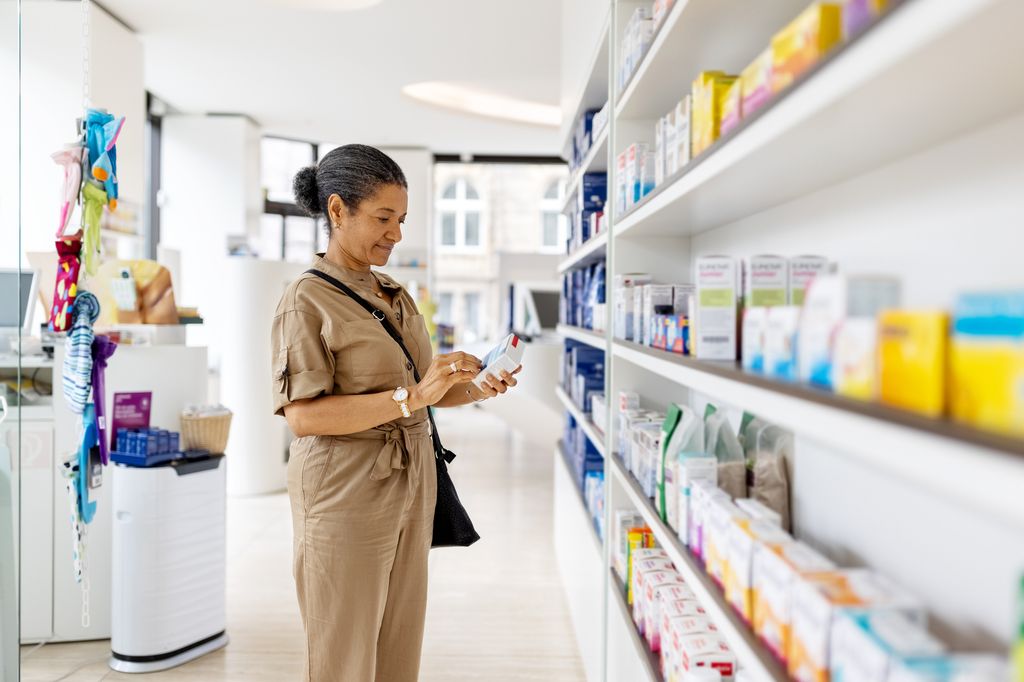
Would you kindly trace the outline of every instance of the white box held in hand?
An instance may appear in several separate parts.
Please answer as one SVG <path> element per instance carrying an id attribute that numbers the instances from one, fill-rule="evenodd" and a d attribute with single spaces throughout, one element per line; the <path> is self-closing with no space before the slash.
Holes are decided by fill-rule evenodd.
<path id="1" fill-rule="evenodd" d="M 502 370 L 512 373 L 522 362 L 525 347 L 525 343 L 514 334 L 509 334 L 505 339 L 489 352 L 482 362 L 485 369 L 471 382 L 481 389 L 486 376 L 491 373 L 500 380 Z"/>

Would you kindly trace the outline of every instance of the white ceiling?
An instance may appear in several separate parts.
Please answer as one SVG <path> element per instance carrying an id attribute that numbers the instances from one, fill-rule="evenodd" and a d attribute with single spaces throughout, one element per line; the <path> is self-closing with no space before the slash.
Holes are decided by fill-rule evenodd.
<path id="1" fill-rule="evenodd" d="M 505 122 L 439 109 L 402 96 L 402 86 L 421 81 L 454 82 L 547 104 L 559 104 L 560 2 L 556 0 L 385 0 L 371 8 L 347 12 L 308 10 L 302 6 L 329 4 L 327 0 L 153 0 L 103 0 L 103 5 L 139 32 L 145 48 L 146 87 L 176 109 L 186 112 L 238 112 L 256 118 L 266 133 L 333 143 L 360 142 L 379 145 L 426 147 L 440 153 L 557 154 L 558 129 Z"/>

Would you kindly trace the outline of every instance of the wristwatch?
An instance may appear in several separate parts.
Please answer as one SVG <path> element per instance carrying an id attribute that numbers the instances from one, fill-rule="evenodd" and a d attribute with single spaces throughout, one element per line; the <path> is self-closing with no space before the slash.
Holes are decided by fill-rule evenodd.
<path id="1" fill-rule="evenodd" d="M 397 387 L 392 395 L 392 399 L 397 403 L 401 410 L 403 417 L 408 418 L 412 415 L 411 414 L 408 404 L 409 392 L 407 388 L 403 387 Z"/>

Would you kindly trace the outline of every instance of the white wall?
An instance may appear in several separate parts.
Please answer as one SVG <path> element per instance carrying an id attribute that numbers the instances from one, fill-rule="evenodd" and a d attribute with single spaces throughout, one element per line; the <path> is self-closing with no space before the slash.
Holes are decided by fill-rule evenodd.
<path id="1" fill-rule="evenodd" d="M 598 49 L 597 38 L 600 34 L 603 23 L 610 13 L 611 3 L 606 0 L 562 0 L 561 81 L 561 90 L 560 103 L 564 115 L 571 117 L 587 77 L 587 72 Z M 562 121 L 562 138 L 568 129 L 576 121 Z"/>
<path id="2" fill-rule="evenodd" d="M 13 268 L 19 264 L 18 249 L 18 141 L 19 137 L 18 122 L 19 101 L 16 95 L 19 85 L 17 4 L 12 0 L 3 0 L 0 4 L 0 92 L 6 93 L 0 101 L 0 268 Z"/>

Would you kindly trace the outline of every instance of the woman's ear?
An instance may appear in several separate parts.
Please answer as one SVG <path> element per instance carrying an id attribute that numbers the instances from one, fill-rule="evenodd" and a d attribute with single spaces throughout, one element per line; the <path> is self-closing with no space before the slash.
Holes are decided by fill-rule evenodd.
<path id="1" fill-rule="evenodd" d="M 338 194 L 333 194 L 328 198 L 327 213 L 327 218 L 329 223 L 332 228 L 340 226 L 343 222 L 344 216 L 348 214 L 348 207 Z"/>

